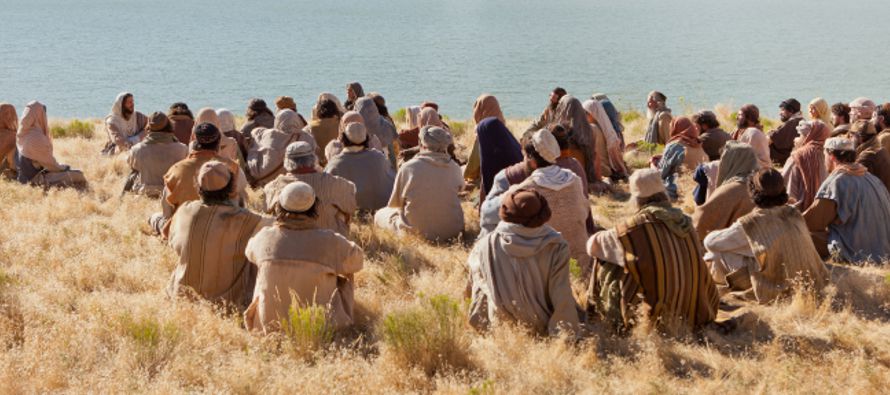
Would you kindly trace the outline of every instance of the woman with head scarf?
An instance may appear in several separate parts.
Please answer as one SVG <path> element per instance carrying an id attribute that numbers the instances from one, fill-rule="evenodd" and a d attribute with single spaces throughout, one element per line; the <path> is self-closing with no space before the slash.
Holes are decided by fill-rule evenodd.
<path id="1" fill-rule="evenodd" d="M 782 171 L 783 176 L 785 180 L 789 195 L 794 201 L 792 205 L 801 211 L 805 211 L 813 202 L 820 186 L 827 176 L 824 159 L 823 150 L 824 142 L 831 135 L 831 130 L 826 124 L 819 120 L 801 121 L 797 128 L 799 136 L 797 147 L 791 154 Z"/>
<path id="2" fill-rule="evenodd" d="M 241 163 L 243 162 L 243 160 L 238 142 L 233 138 L 223 135 L 221 137 L 219 149 L 219 156 Z M 219 118 L 215 110 L 209 107 L 204 107 L 198 111 L 195 122 L 196 126 L 205 123 L 213 124 L 217 129 L 221 131 Z M 194 129 L 192 135 L 194 137 Z M 194 139 L 192 136 L 192 142 Z"/>
<path id="3" fill-rule="evenodd" d="M 403 151 L 417 147 L 419 143 L 419 132 L 423 127 L 428 126 L 444 127 L 440 117 L 435 108 L 431 107 L 422 108 L 418 106 L 411 106 L 406 111 L 406 115 L 408 128 L 399 132 L 399 146 L 401 151 Z"/>
<path id="4" fill-rule="evenodd" d="M 493 117 L 497 119 L 504 125 L 505 120 L 498 101 L 495 96 L 488 94 L 482 94 L 475 100 L 473 108 L 473 120 L 477 127 L 485 118 Z M 473 146 L 466 165 L 464 169 L 464 177 L 468 182 L 477 183 L 480 181 L 480 155 L 478 138 L 474 138 Z M 485 195 L 480 196 L 484 200 Z"/>
<path id="5" fill-rule="evenodd" d="M 731 141 L 726 144 L 717 171 L 716 182 L 717 186 L 713 193 L 709 194 L 705 203 L 696 207 L 693 216 L 693 221 L 700 239 L 704 239 L 712 231 L 726 228 L 739 218 L 752 210 L 755 206 L 747 192 L 748 179 L 759 167 L 755 152 L 748 144 Z"/>
<path id="6" fill-rule="evenodd" d="M 263 99 L 255 98 L 249 102 L 247 110 L 245 114 L 247 121 L 242 127 L 240 131 L 246 143 L 249 145 L 251 132 L 254 128 L 259 127 L 270 128 L 274 127 L 274 115 Z"/>
<path id="7" fill-rule="evenodd" d="M 16 132 L 18 128 L 18 121 L 16 111 L 13 105 L 6 103 L 0 103 L 0 171 L 4 171 L 7 169 L 15 169 L 14 157 L 16 146 Z"/>
<path id="8" fill-rule="evenodd" d="M 572 95 L 565 95 L 560 99 L 554 114 L 553 123 L 559 123 L 568 129 L 572 144 L 571 150 L 572 154 L 584 167 L 589 180 L 590 187 L 598 190 L 602 189 L 602 171 L 596 152 L 596 136 L 592 127 L 588 120 L 587 112 L 580 101 Z"/>
<path id="9" fill-rule="evenodd" d="M 600 167 L 603 171 L 603 176 L 612 178 L 613 180 L 626 179 L 628 174 L 622 153 L 621 142 L 601 102 L 591 99 L 586 101 L 582 104 L 588 115 L 588 119 L 596 135 L 596 148 L 597 156 L 600 160 Z"/>
<path id="10" fill-rule="evenodd" d="M 276 116 L 274 128 L 283 132 L 294 136 L 291 141 L 304 141 L 310 144 L 314 150 L 317 146 L 316 141 L 310 133 L 303 131 L 304 125 L 298 113 L 289 109 L 280 110 Z"/>
<path id="11" fill-rule="evenodd" d="M 78 171 L 71 170 L 69 166 L 61 164 L 55 158 L 53 152 L 53 145 L 46 113 L 46 107 L 38 101 L 31 101 L 26 107 L 23 113 L 16 136 L 16 146 L 18 153 L 16 157 L 17 179 L 22 184 L 29 183 L 45 187 L 63 186 L 85 187 L 86 183 L 82 173 Z"/>
<path id="12" fill-rule="evenodd" d="M 347 99 L 344 104 L 345 110 L 349 111 L 353 110 L 357 100 L 365 96 L 362 85 L 357 82 L 352 82 L 347 84 L 346 91 Z"/>
<path id="13" fill-rule="evenodd" d="M 219 129 L 224 136 L 234 139 L 237 143 L 242 156 L 245 157 L 247 146 L 243 137 L 237 129 L 234 115 L 230 110 L 223 108 L 216 111 L 219 123 Z"/>
<path id="14" fill-rule="evenodd" d="M 679 173 L 684 169 L 691 171 L 696 169 L 698 165 L 707 161 L 707 155 L 704 151 L 698 138 L 698 127 L 688 117 L 679 117 L 672 120 L 669 139 L 663 155 L 658 162 L 658 166 L 665 184 L 669 196 L 673 201 L 678 198 L 676 179 Z"/>

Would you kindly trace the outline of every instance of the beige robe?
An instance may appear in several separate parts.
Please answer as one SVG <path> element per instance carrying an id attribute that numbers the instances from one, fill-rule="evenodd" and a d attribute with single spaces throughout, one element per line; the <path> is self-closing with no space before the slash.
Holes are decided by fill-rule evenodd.
<path id="1" fill-rule="evenodd" d="M 271 210 L 274 204 L 279 199 L 280 193 L 285 186 L 296 181 L 301 181 L 311 185 L 319 201 L 317 224 L 319 228 L 332 230 L 348 238 L 350 237 L 350 222 L 357 209 L 355 185 L 346 179 L 327 173 L 315 172 L 298 174 L 290 173 L 281 175 L 264 187 L 264 201 L 267 211 Z"/>
<path id="2" fill-rule="evenodd" d="M 740 217 L 752 211 L 755 206 L 749 195 L 747 182 L 740 179 L 725 182 L 715 190 L 713 194 L 709 194 L 706 202 L 702 205 L 696 207 L 692 217 L 696 232 L 702 241 L 712 231 L 727 228 Z"/>
<path id="3" fill-rule="evenodd" d="M 745 130 L 737 141 L 748 144 L 753 148 L 759 164 L 761 168 L 768 168 L 772 166 L 769 145 L 769 141 L 765 134 L 759 129 L 751 127 Z"/>
<path id="4" fill-rule="evenodd" d="M 464 217 L 460 199 L 458 195 L 464 183 L 460 169 L 447 153 L 422 152 L 401 166 L 396 177 L 393 190 L 387 207 L 378 211 L 375 216 L 375 222 L 377 226 L 399 232 L 417 233 L 429 240 L 447 240 L 458 236 L 464 229 Z"/>
<path id="5" fill-rule="evenodd" d="M 109 140 L 106 146 L 106 152 L 111 154 L 125 151 L 142 140 L 145 135 L 145 128 L 147 124 L 147 116 L 135 110 L 128 119 L 123 117 L 123 100 L 128 94 L 125 92 L 118 95 L 114 103 L 110 113 L 105 119 L 106 132 Z"/>
<path id="6" fill-rule="evenodd" d="M 133 192 L 156 198 L 161 195 L 164 187 L 164 176 L 173 165 L 187 157 L 189 149 L 186 145 L 176 141 L 172 133 L 150 132 L 146 139 L 132 147 L 128 153 L 128 163 L 132 169 L 139 173 L 133 187 Z"/>
<path id="7" fill-rule="evenodd" d="M 209 300 L 241 307 L 245 307 L 250 292 L 251 276 L 249 263 L 245 257 L 245 248 L 249 240 L 263 225 L 260 216 L 238 207 L 223 205 L 205 205 L 197 201 L 193 201 L 181 206 L 172 219 L 169 234 L 169 244 L 179 256 L 179 262 L 172 275 L 168 289 L 168 294 L 175 295 L 186 293 L 185 288 L 191 288 L 199 295 Z"/>
<path id="8" fill-rule="evenodd" d="M 246 257 L 258 266 L 257 278 L 252 301 L 245 314 L 245 325 L 250 330 L 274 331 L 280 329 L 281 320 L 287 319 L 293 296 L 299 306 L 320 305 L 328 308 L 328 322 L 335 328 L 342 328 L 353 324 L 354 289 L 353 274 L 363 269 L 363 251 L 359 246 L 333 231 L 317 228 L 313 220 L 305 219 L 276 224 L 261 231 L 247 244 Z"/>

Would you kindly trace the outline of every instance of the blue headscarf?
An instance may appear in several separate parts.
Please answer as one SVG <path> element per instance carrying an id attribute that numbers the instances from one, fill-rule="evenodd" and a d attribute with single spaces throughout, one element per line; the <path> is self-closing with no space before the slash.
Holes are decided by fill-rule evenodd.
<path id="1" fill-rule="evenodd" d="M 482 174 L 481 195 L 483 200 L 492 185 L 495 175 L 503 169 L 523 160 L 520 144 L 504 124 L 497 117 L 489 117 L 482 120 L 476 127 L 477 138 L 479 145 L 481 174 Z"/>

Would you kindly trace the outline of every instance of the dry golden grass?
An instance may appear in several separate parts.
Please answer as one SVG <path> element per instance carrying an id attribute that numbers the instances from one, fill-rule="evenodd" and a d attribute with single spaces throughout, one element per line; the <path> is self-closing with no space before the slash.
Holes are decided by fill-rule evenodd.
<path id="1" fill-rule="evenodd" d="M 0 237 L 0 393 L 72 392 L 381 393 L 426 392 L 455 393 L 750 393 L 880 393 L 890 388 L 890 282 L 887 268 L 831 267 L 836 283 L 822 302 L 799 296 L 773 306 L 747 306 L 733 312 L 739 327 L 729 335 L 708 329 L 699 338 L 676 341 L 637 329 L 629 338 L 609 338 L 594 321 L 589 335 L 577 345 L 561 339 L 536 339 L 516 328 L 501 327 L 488 334 L 476 334 L 466 324 L 420 317 L 412 322 L 410 313 L 429 314 L 429 299 L 446 297 L 455 302 L 461 318 L 465 313 L 466 259 L 472 238 L 478 231 L 478 220 L 469 202 L 465 206 L 468 224 L 467 239 L 450 245 L 433 245 L 413 237 L 400 238 L 364 224 L 354 224 L 355 239 L 366 249 L 365 269 L 357 275 L 357 325 L 309 358 L 291 351 L 284 335 L 261 337 L 243 331 L 239 317 L 225 315 L 208 304 L 168 298 L 163 291 L 175 262 L 174 253 L 155 238 L 144 234 L 146 217 L 158 208 L 158 202 L 135 196 L 118 197 L 126 169 L 122 160 L 97 157 L 103 139 L 56 139 L 58 159 L 84 171 L 91 184 L 90 192 L 49 191 L 0 180 L 0 221 L 4 224 Z M 388 316 L 417 325 L 417 332 L 435 331 L 415 350 L 388 339 L 382 327 Z M 609 226 L 633 210 L 618 196 L 592 198 L 597 221 Z M 630 135 L 640 135 L 643 121 L 629 122 Z M 692 183 L 686 178 L 680 188 L 688 195 Z M 522 122 L 510 121 L 511 129 L 519 130 Z M 420 352 L 415 361 L 405 350 Z M 690 212 L 691 202 L 680 202 Z"/>

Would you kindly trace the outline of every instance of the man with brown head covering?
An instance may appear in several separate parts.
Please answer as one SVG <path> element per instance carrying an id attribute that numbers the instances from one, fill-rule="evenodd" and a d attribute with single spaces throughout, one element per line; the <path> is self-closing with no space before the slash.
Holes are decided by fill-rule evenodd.
<path id="1" fill-rule="evenodd" d="M 597 259 L 588 296 L 590 313 L 598 314 L 618 331 L 623 331 L 634 325 L 637 304 L 644 303 L 649 307 L 649 316 L 660 329 L 673 330 L 681 328 L 694 329 L 715 319 L 719 300 L 719 296 L 702 258 L 700 243 L 690 218 L 679 209 L 671 207 L 658 170 L 645 169 L 634 172 L 629 179 L 631 198 L 638 208 L 637 213 L 614 228 L 595 233 L 587 242 L 588 254 Z"/>
<path id="2" fill-rule="evenodd" d="M 579 326 L 577 305 L 572 292 L 569 274 L 569 246 L 559 233 L 546 224 L 550 219 L 551 211 L 546 199 L 534 190 L 518 188 L 505 195 L 499 210 L 500 222 L 494 230 L 478 240 L 470 253 L 468 260 L 471 297 L 469 320 L 471 325 L 482 331 L 502 321 L 515 322 L 540 335 L 554 335 L 562 331 L 577 333 Z"/>
<path id="3" fill-rule="evenodd" d="M 783 123 L 777 128 L 767 133 L 769 141 L 770 157 L 772 162 L 781 166 L 786 162 L 794 146 L 794 141 L 798 136 L 797 127 L 803 119 L 801 112 L 801 105 L 796 99 L 790 98 L 779 104 L 779 114 L 780 118 Z"/>
<path id="4" fill-rule="evenodd" d="M 288 322 L 290 309 L 316 305 L 325 308 L 327 322 L 336 330 L 353 324 L 354 310 L 354 274 L 362 270 L 364 254 L 360 247 L 343 236 L 328 229 L 319 228 L 316 222 L 319 202 L 312 187 L 305 183 L 297 181 L 286 186 L 281 192 L 273 208 L 274 224 L 262 230 L 247 243 L 246 258 L 257 265 L 257 275 L 251 303 L 244 315 L 244 322 L 248 330 L 260 330 L 264 332 L 279 330 L 282 323 L 297 324 Z"/>
<path id="5" fill-rule="evenodd" d="M 246 177 L 237 163 L 218 154 L 221 138 L 221 133 L 215 126 L 209 123 L 198 124 L 194 132 L 195 140 L 192 144 L 192 150 L 186 158 L 173 165 L 164 176 L 164 187 L 161 197 L 162 212 L 153 214 L 149 221 L 151 227 L 166 238 L 170 219 L 180 206 L 190 201 L 198 200 L 200 196 L 195 180 L 199 170 L 204 163 L 214 160 L 224 163 L 235 176 L 229 197 L 236 205 L 244 201 L 246 195 L 245 190 L 247 183 Z"/>
<path id="6" fill-rule="evenodd" d="M 757 208 L 741 217 L 728 228 L 712 232 L 703 240 L 706 250 L 705 259 L 720 293 L 733 292 L 746 299 L 753 299 L 760 303 L 768 303 L 782 296 L 788 296 L 796 285 L 810 285 L 810 290 L 820 291 L 828 283 L 828 273 L 811 239 L 803 217 L 797 209 L 787 205 L 788 198 L 783 177 L 778 171 L 770 168 L 760 170 L 752 176 L 748 184 L 748 191 Z"/>
<path id="7" fill-rule="evenodd" d="M 169 244 L 179 256 L 179 262 L 172 275 L 168 289 L 169 295 L 193 294 L 239 310 L 245 308 L 251 297 L 255 273 L 245 256 L 245 249 L 250 239 L 264 224 L 260 216 L 232 203 L 230 196 L 234 192 L 237 179 L 228 164 L 213 159 L 201 165 L 196 175 L 196 182 L 200 199 L 183 204 L 170 221 L 169 232 Z"/>
<path id="8" fill-rule="evenodd" d="M 667 97 L 663 93 L 656 91 L 652 91 L 647 97 L 647 104 L 648 124 L 647 131 L 644 138 L 644 141 L 651 144 L 667 144 L 670 136 L 670 127 L 672 119 L 671 109 L 666 106 Z"/>
<path id="9" fill-rule="evenodd" d="M 135 110 L 135 101 L 132 93 L 126 92 L 122 92 L 117 96 L 110 113 L 105 119 L 105 124 L 106 130 L 109 140 L 102 152 L 105 155 L 112 155 L 116 153 L 125 151 L 142 140 L 147 122 L 145 115 Z"/>
<path id="10" fill-rule="evenodd" d="M 172 126 L 165 114 L 161 112 L 154 112 L 149 119 L 148 133 L 143 141 L 133 146 L 128 153 L 128 163 L 133 171 L 134 178 L 131 190 L 136 193 L 145 195 L 154 198 L 160 197 L 164 184 L 163 177 L 174 164 L 186 158 L 188 154 L 188 147 L 175 139 Z"/>

